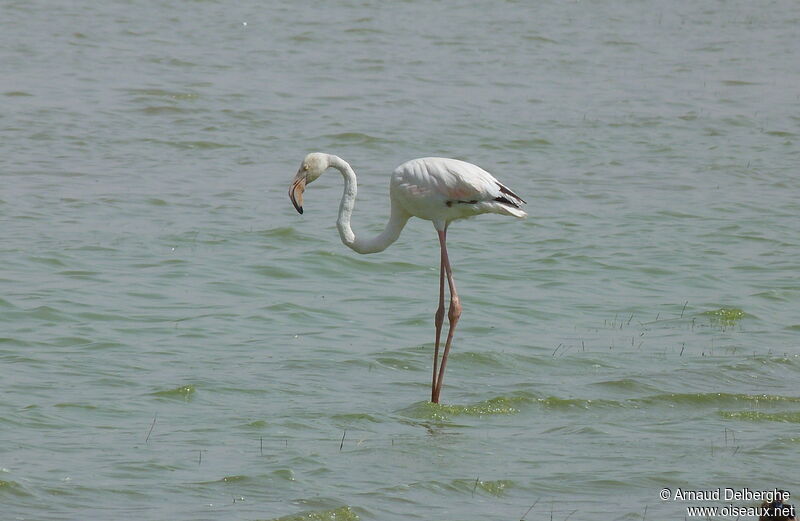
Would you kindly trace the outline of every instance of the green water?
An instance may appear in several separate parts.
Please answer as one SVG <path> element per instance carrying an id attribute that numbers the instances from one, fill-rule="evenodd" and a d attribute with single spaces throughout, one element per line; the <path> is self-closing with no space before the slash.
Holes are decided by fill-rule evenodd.
<path id="1" fill-rule="evenodd" d="M 209 0 L 188 2 L 3 2 L 0 9 L 0 218 L 3 240 L 0 249 L 0 501 L 3 520 L 407 520 L 684 519 L 686 503 L 660 500 L 660 489 L 784 488 L 798 494 L 800 278 L 799 198 L 800 72 L 795 65 L 800 9 L 796 2 L 505 2 L 291 3 Z M 429 223 L 413 219 L 390 250 L 361 257 L 340 244 L 335 224 L 342 179 L 329 173 L 308 189 L 302 217 L 293 210 L 286 191 L 302 157 L 315 150 L 338 154 L 353 165 L 361 183 L 352 225 L 357 233 L 378 233 L 386 220 L 388 175 L 398 163 L 420 156 L 458 157 L 483 166 L 528 201 L 526 221 L 487 215 L 452 225 L 447 239 L 463 309 L 439 406 L 428 403 L 438 275 L 438 239 Z"/>

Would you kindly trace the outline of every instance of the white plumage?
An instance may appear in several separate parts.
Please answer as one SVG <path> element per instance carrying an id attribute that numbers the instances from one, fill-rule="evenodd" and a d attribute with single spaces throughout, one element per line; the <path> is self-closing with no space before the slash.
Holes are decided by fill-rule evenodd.
<path id="1" fill-rule="evenodd" d="M 528 215 L 518 207 L 525 202 L 500 183 L 492 175 L 476 165 L 455 159 L 431 157 L 411 160 L 397 167 L 391 177 L 390 194 L 393 201 L 397 200 L 413 216 L 433 221 L 438 230 L 453 220 L 486 213 L 496 213 L 522 218 Z"/>
<path id="2" fill-rule="evenodd" d="M 446 247 L 447 229 L 451 221 L 486 213 L 494 213 L 523 218 L 527 215 L 520 207 L 525 201 L 499 182 L 489 173 L 476 165 L 455 159 L 432 157 L 415 159 L 402 164 L 395 169 L 390 180 L 390 218 L 383 232 L 372 239 L 357 238 L 352 230 L 350 222 L 357 191 L 356 175 L 349 164 L 337 156 L 323 153 L 311 153 L 304 159 L 289 190 L 291 201 L 299 213 L 303 213 L 303 195 L 306 185 L 314 181 L 331 166 L 342 173 L 345 183 L 337 224 L 342 242 L 356 252 L 364 254 L 382 251 L 397 239 L 409 218 L 413 216 L 432 221 L 439 237 L 441 254 L 439 306 L 435 318 L 436 335 L 433 370 L 431 401 L 438 404 L 446 364 L 455 328 L 461 313 L 462 306 L 458 297 Z M 447 338 L 439 367 L 440 338 L 444 317 L 444 282 L 446 277 L 450 291 L 449 326 Z"/>

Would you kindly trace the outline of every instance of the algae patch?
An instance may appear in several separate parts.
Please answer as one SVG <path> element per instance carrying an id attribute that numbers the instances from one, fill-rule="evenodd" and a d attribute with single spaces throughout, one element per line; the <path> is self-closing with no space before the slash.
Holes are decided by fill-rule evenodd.
<path id="1" fill-rule="evenodd" d="M 491 480 L 487 481 L 479 480 L 460 480 L 462 479 L 454 481 L 452 485 L 462 491 L 471 492 L 482 491 L 496 497 L 503 496 L 506 492 L 506 491 L 514 486 L 514 482 L 510 480 Z"/>
<path id="2" fill-rule="evenodd" d="M 743 310 L 736 308 L 721 308 L 716 310 L 710 310 L 702 313 L 699 315 L 708 317 L 713 321 L 717 321 L 722 324 L 727 325 L 734 325 L 746 315 Z"/>
<path id="3" fill-rule="evenodd" d="M 30 496 L 30 494 L 24 490 L 20 484 L 15 481 L 10 481 L 0 480 L 0 496 L 6 494 L 20 496 Z"/>
<path id="4" fill-rule="evenodd" d="M 445 420 L 454 416 L 509 415 L 519 413 L 518 407 L 522 404 L 531 402 L 532 399 L 525 397 L 505 397 L 501 396 L 469 405 L 441 404 L 435 404 L 431 402 L 420 402 L 402 411 L 411 417 L 436 420 Z"/>
<path id="5" fill-rule="evenodd" d="M 359 521 L 358 515 L 348 506 L 330 510 L 305 512 L 268 520 L 271 521 Z"/>
<path id="6" fill-rule="evenodd" d="M 655 403 L 663 403 L 687 405 L 709 406 L 727 404 L 733 404 L 737 402 L 752 402 L 757 406 L 764 403 L 800 403 L 800 397 L 779 395 L 771 395 L 763 394 L 759 395 L 736 393 L 738 394 L 726 393 L 669 393 L 638 399 L 638 401 L 644 404 Z"/>
<path id="7" fill-rule="evenodd" d="M 182 399 L 186 401 L 190 400 L 196 392 L 196 389 L 194 385 L 186 385 L 175 388 L 167 390 L 153 392 L 152 395 L 167 398 L 178 399 Z"/>
<path id="8" fill-rule="evenodd" d="M 800 423 L 800 412 L 769 412 L 747 411 L 720 411 L 719 413 L 723 418 L 730 419 L 753 421 L 759 422 L 764 421 L 791 423 Z"/>
<path id="9" fill-rule="evenodd" d="M 616 400 L 596 399 L 566 398 L 550 397 L 540 398 L 536 401 L 542 406 L 548 409 L 561 409 L 566 410 L 578 408 L 583 409 L 588 409 L 591 407 L 621 407 L 625 404 Z"/>
<path id="10" fill-rule="evenodd" d="M 233 483 L 246 481 L 249 479 L 247 476 L 241 475 L 232 475 L 230 476 L 226 476 L 220 479 L 219 482 L 228 483 Z"/>

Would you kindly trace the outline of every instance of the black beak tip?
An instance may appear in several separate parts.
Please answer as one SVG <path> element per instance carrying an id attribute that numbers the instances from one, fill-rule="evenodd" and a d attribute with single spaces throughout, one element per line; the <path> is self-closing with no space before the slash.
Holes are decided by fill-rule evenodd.
<path id="1" fill-rule="evenodd" d="M 290 193 L 290 199 L 292 203 L 292 204 L 299 214 L 303 214 L 303 207 L 296 202 L 295 198 L 291 192 Z"/>

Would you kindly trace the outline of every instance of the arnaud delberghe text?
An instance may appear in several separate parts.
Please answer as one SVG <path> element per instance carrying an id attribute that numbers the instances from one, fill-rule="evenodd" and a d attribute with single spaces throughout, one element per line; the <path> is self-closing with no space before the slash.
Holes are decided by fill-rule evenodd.
<path id="1" fill-rule="evenodd" d="M 778 500 L 785 502 L 789 500 L 790 496 L 789 492 L 782 490 L 775 489 L 762 491 L 761 490 L 722 488 L 703 490 L 689 490 L 677 488 L 673 497 L 673 501 L 766 501 L 771 502 Z"/>

